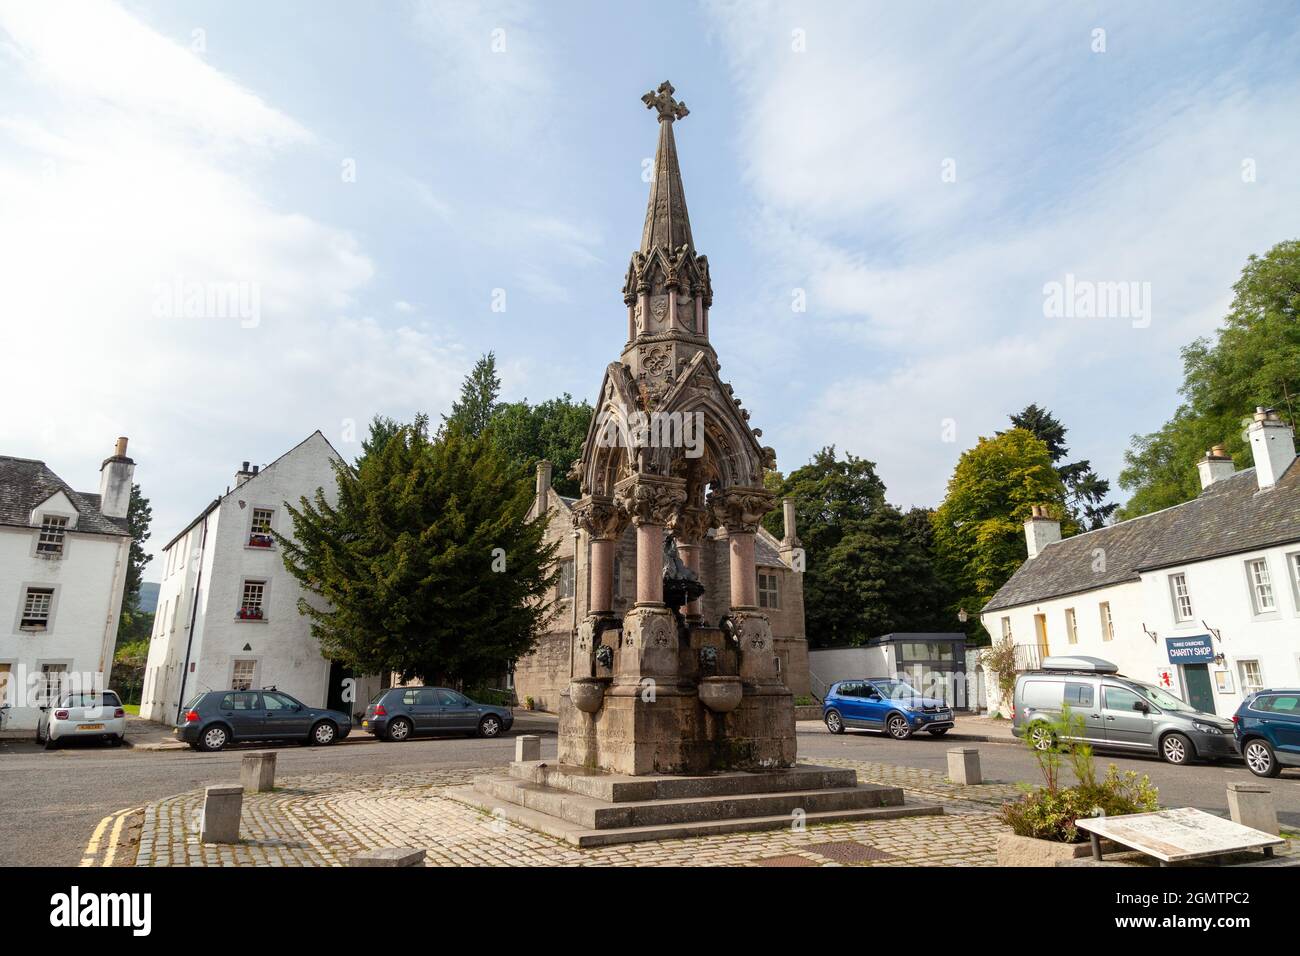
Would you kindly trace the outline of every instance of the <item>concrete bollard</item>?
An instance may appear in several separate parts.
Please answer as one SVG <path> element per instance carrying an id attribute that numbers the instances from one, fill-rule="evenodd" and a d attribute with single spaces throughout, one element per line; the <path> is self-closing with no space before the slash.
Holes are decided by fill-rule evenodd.
<path id="1" fill-rule="evenodd" d="M 515 760 L 519 762 L 540 760 L 541 743 L 540 736 L 534 735 L 521 735 L 516 738 L 516 747 Z"/>
<path id="2" fill-rule="evenodd" d="M 426 851 L 422 849 L 415 849 L 403 847 L 391 847 L 372 850 L 361 853 L 352 857 L 349 862 L 349 867 L 414 867 L 423 866 Z"/>
<path id="3" fill-rule="evenodd" d="M 240 780 L 244 791 L 250 793 L 268 792 L 274 789 L 276 766 L 276 753 L 272 751 L 246 753 L 242 759 Z"/>
<path id="4" fill-rule="evenodd" d="M 1227 796 L 1231 819 L 1240 825 L 1276 835 L 1280 835 L 1278 821 L 1271 789 L 1263 784 L 1252 782 L 1231 782 L 1227 788 Z"/>
<path id="5" fill-rule="evenodd" d="M 962 785 L 972 785 L 982 783 L 979 749 L 971 747 L 950 748 L 947 752 L 948 777 L 951 782 Z"/>
<path id="6" fill-rule="evenodd" d="M 223 785 L 206 787 L 200 826 L 201 843 L 238 843 L 240 838 L 240 824 L 242 809 L 243 787 L 238 785 Z"/>

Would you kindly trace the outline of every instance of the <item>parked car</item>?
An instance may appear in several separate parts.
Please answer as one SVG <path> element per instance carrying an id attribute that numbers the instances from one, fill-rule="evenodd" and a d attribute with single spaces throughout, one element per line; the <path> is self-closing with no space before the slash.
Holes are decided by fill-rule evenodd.
<path id="1" fill-rule="evenodd" d="M 291 740 L 319 746 L 329 745 L 348 736 L 351 729 L 351 718 L 345 712 L 309 707 L 291 696 L 272 688 L 202 692 L 189 702 L 175 731 L 178 738 L 195 750 L 219 751 L 232 742 L 255 740 Z"/>
<path id="2" fill-rule="evenodd" d="M 110 690 L 102 692 L 81 692 L 65 694 L 55 706 L 40 706 L 36 731 L 36 740 L 49 751 L 72 739 L 97 739 L 118 747 L 123 743 L 126 731 L 126 714 L 118 694 Z"/>
<path id="3" fill-rule="evenodd" d="M 1114 663 L 1088 656 L 1044 657 L 1041 668 L 1018 675 L 1014 689 L 1012 732 L 1017 737 L 1027 737 L 1041 750 L 1050 746 L 1055 735 L 1050 723 L 1059 718 L 1065 705 L 1080 723 L 1077 733 L 1061 735 L 1063 739 L 1085 741 L 1097 749 L 1159 754 L 1168 763 L 1182 765 L 1198 758 L 1212 760 L 1236 756 L 1232 722 L 1195 708 L 1164 689 L 1120 675 Z"/>
<path id="4" fill-rule="evenodd" d="M 935 736 L 941 736 L 954 726 L 952 708 L 944 701 L 925 697 L 904 681 L 893 679 L 844 680 L 832 684 L 823 702 L 823 719 L 831 733 L 839 734 L 848 729 L 865 729 L 882 731 L 899 740 L 907 739 L 916 731 L 925 731 Z"/>
<path id="5" fill-rule="evenodd" d="M 1276 777 L 1284 767 L 1300 767 L 1300 690 L 1263 690 L 1247 696 L 1233 716 L 1234 736 L 1247 767 L 1253 774 L 1263 777 Z"/>
<path id="6" fill-rule="evenodd" d="M 513 722 L 513 712 L 507 707 L 479 704 L 453 689 L 441 687 L 411 686 L 380 691 L 368 704 L 361 727 L 378 738 L 398 743 L 418 735 L 465 734 L 491 738 L 509 730 Z"/>

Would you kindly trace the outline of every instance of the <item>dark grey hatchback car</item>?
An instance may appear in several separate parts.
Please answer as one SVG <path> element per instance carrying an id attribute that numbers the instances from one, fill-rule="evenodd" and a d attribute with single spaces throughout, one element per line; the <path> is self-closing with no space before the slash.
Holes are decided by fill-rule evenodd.
<path id="1" fill-rule="evenodd" d="M 507 707 L 479 704 L 450 688 L 417 686 L 387 689 L 377 694 L 368 704 L 361 727 L 378 738 L 396 742 L 405 741 L 416 735 L 459 734 L 495 737 L 511 728 L 514 713 Z"/>
<path id="2" fill-rule="evenodd" d="M 251 740 L 293 740 L 306 744 L 325 746 L 349 735 L 352 719 L 342 712 L 307 706 L 289 695 L 271 688 L 204 692 L 190 701 L 175 732 L 178 737 L 196 750 L 219 751 L 231 742 Z"/>

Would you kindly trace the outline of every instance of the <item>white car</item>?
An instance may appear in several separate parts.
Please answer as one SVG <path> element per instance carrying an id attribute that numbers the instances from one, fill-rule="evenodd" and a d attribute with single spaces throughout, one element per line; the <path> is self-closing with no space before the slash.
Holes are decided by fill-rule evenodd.
<path id="1" fill-rule="evenodd" d="M 113 690 L 100 693 L 77 693 L 65 695 L 55 707 L 41 706 L 35 739 L 47 749 L 53 749 L 66 740 L 77 738 L 92 738 L 106 741 L 113 746 L 121 746 L 126 732 L 126 715 L 118 696 Z"/>

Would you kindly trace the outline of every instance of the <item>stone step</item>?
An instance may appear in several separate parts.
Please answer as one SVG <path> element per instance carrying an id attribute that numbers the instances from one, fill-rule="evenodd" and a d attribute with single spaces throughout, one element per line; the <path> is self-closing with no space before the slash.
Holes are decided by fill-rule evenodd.
<path id="1" fill-rule="evenodd" d="M 903 805 L 902 789 L 872 785 L 738 795 L 732 794 L 614 803 L 508 777 L 483 777 L 475 781 L 475 788 L 486 795 L 560 818 L 588 829 L 620 829 L 745 818 L 783 816 L 789 821 L 796 810 L 809 814 Z"/>
<path id="2" fill-rule="evenodd" d="M 576 847 L 585 848 L 660 840 L 782 829 L 792 826 L 792 818 L 787 814 L 597 830 L 486 794 L 471 786 L 460 786 L 443 791 L 449 798 L 538 832 L 563 840 Z M 864 808 L 808 813 L 802 822 L 807 826 L 844 822 L 861 822 L 943 814 L 943 807 L 935 805 L 908 805 Z"/>
<path id="3" fill-rule="evenodd" d="M 734 772 L 700 776 L 635 776 L 593 771 L 541 761 L 525 761 L 510 764 L 510 775 L 518 779 L 614 803 L 697 797 L 816 790 L 856 786 L 857 778 L 854 770 L 806 765 L 764 773 Z"/>

